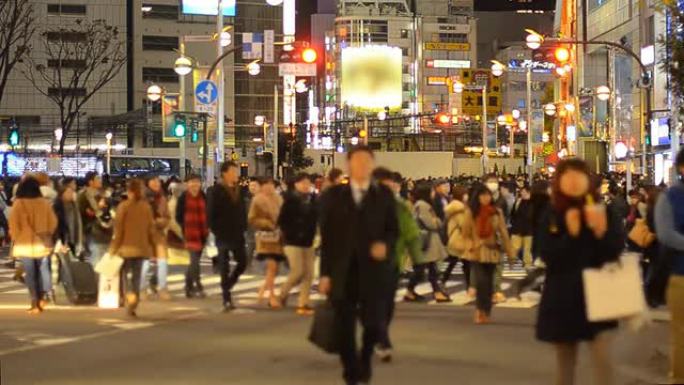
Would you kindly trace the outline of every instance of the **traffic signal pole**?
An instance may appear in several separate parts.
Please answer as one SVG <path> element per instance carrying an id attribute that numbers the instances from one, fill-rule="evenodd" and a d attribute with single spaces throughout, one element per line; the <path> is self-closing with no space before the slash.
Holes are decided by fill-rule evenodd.
<path id="1" fill-rule="evenodd" d="M 180 179 L 184 182 L 186 175 L 186 139 L 187 131 L 179 140 L 179 149 L 180 153 L 179 164 L 179 171 Z M 180 89 L 179 106 L 179 110 L 185 111 L 186 85 L 186 76 L 180 76 Z M 180 51 L 181 57 L 185 57 L 185 43 L 184 38 L 181 38 L 180 45 Z"/>

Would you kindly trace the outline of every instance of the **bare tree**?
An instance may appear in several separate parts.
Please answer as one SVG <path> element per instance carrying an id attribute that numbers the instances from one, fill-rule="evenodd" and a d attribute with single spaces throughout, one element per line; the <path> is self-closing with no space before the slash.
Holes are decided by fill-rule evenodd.
<path id="1" fill-rule="evenodd" d="M 0 3 L 0 106 L 2 101 L 9 76 L 17 63 L 21 61 L 30 49 L 30 42 L 35 32 L 35 20 L 33 7 L 28 0 L 2 0 Z"/>
<path id="2" fill-rule="evenodd" d="M 126 44 L 118 29 L 110 25 L 104 20 L 87 20 L 77 19 L 72 26 L 49 30 L 42 32 L 44 54 L 34 50 L 28 58 L 24 73 L 27 78 L 39 92 L 51 100 L 60 110 L 60 121 L 63 134 L 59 144 L 59 153 L 63 154 L 64 144 L 79 113 L 89 100 L 118 75 L 126 61 Z M 44 61 L 47 57 L 47 65 Z"/>

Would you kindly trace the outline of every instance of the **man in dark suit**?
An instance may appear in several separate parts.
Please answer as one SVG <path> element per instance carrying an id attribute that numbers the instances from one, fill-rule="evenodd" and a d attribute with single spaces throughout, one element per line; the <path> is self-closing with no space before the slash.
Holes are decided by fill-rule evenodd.
<path id="1" fill-rule="evenodd" d="M 372 151 L 366 147 L 356 147 L 348 153 L 350 184 L 331 187 L 321 198 L 321 214 L 322 254 L 319 290 L 329 297 L 335 309 L 338 334 L 340 338 L 340 355 L 344 370 L 343 376 L 347 384 L 354 385 L 371 381 L 371 360 L 374 348 L 387 326 L 387 297 L 392 288 L 393 251 L 398 234 L 398 224 L 394 197 L 387 187 L 371 183 L 371 177 L 375 164 Z M 362 349 L 359 357 L 355 332 L 358 315 L 364 328 Z"/>

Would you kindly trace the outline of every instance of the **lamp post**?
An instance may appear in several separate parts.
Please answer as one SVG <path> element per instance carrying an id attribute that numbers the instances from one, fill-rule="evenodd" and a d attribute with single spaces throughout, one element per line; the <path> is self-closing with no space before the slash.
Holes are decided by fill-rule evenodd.
<path id="1" fill-rule="evenodd" d="M 192 61 L 185 56 L 185 43 L 184 39 L 181 39 L 180 46 L 180 57 L 175 61 L 174 70 L 180 77 L 180 86 L 179 109 L 181 111 L 185 111 L 186 84 L 185 85 L 186 76 L 192 72 Z M 185 165 L 186 161 L 186 140 L 185 135 L 179 139 L 179 150 L 180 154 L 179 163 L 179 173 L 181 180 L 185 180 L 186 173 L 186 169 Z"/>
<path id="2" fill-rule="evenodd" d="M 106 140 L 107 150 L 107 165 L 106 169 L 108 175 L 111 175 L 111 156 L 112 144 L 113 134 L 109 131 L 105 136 Z"/>

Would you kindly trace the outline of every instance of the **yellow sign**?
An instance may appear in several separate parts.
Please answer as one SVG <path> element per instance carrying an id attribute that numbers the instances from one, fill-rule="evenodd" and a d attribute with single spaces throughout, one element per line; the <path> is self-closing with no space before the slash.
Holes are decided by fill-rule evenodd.
<path id="1" fill-rule="evenodd" d="M 447 78 L 443 77 L 434 76 L 431 76 L 427 77 L 427 84 L 430 85 L 447 85 Z"/>
<path id="2" fill-rule="evenodd" d="M 502 109 L 502 97 L 501 82 L 500 78 L 493 76 L 490 70 L 486 69 L 465 69 L 460 71 L 460 81 L 463 85 L 463 91 L 461 95 L 461 113 L 472 116 L 481 115 L 483 111 L 482 89 L 485 84 L 487 87 L 487 113 L 492 115 L 500 113 Z"/>
<path id="3" fill-rule="evenodd" d="M 425 50 L 460 51 L 470 51 L 470 43 L 453 43 L 431 42 L 427 42 L 423 44 Z"/>
<path id="4" fill-rule="evenodd" d="M 240 157 L 239 157 L 238 153 L 234 152 L 231 154 L 231 158 L 234 162 L 235 161 L 239 160 Z"/>
<path id="5" fill-rule="evenodd" d="M 342 102 L 354 108 L 369 110 L 382 110 L 386 107 L 393 108 L 401 108 L 403 95 L 402 86 L 402 50 L 396 47 L 382 46 L 366 46 L 364 47 L 347 47 L 342 50 L 342 67 L 341 94 Z"/>

